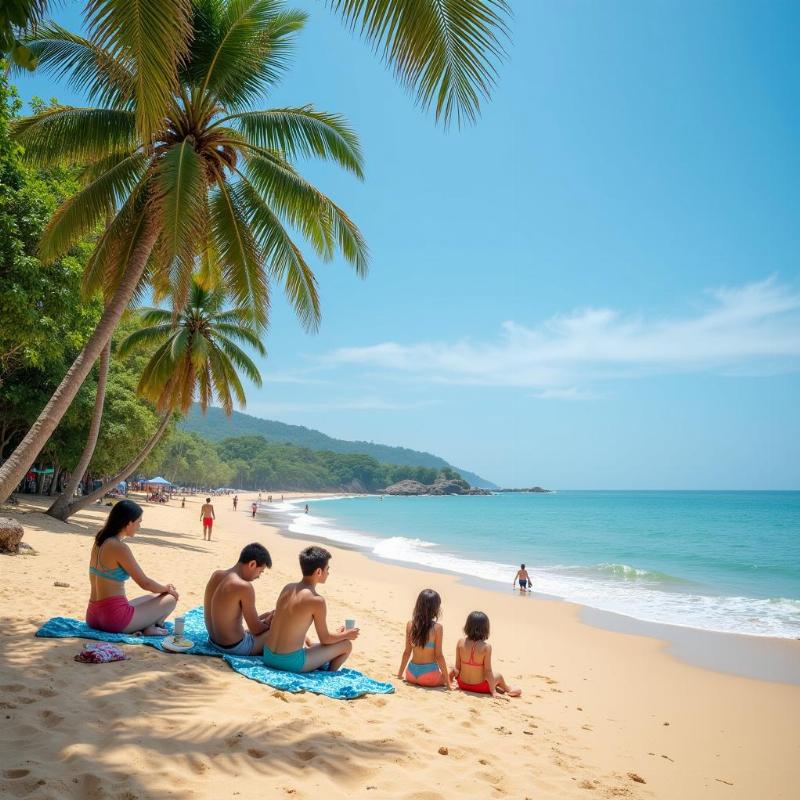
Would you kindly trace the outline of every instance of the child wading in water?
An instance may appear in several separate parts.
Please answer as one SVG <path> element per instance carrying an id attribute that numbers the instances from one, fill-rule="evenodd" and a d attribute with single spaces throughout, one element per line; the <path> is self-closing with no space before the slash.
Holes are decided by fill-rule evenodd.
<path id="1" fill-rule="evenodd" d="M 415 605 L 412 618 L 406 626 L 405 646 L 397 676 L 412 684 L 430 687 L 443 686 L 450 689 L 447 665 L 442 650 L 443 629 L 441 624 L 435 621 L 438 617 L 441 609 L 441 599 L 438 593 L 430 588 L 420 592 Z"/>
<path id="2" fill-rule="evenodd" d="M 492 650 L 491 646 L 487 641 L 490 631 L 490 624 L 487 615 L 482 612 L 474 611 L 469 614 L 464 627 L 465 638 L 458 641 L 455 668 L 450 674 L 450 679 L 456 678 L 461 690 L 495 695 L 496 691 L 507 694 L 511 697 L 521 696 L 521 689 L 508 686 L 501 674 L 493 671 L 491 662 Z"/>

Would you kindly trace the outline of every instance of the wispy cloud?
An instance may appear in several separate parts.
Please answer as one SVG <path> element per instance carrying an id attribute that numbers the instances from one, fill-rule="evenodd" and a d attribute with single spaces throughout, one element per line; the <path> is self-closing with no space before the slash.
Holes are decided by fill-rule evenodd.
<path id="1" fill-rule="evenodd" d="M 555 316 L 533 327 L 510 321 L 503 323 L 499 338 L 490 342 L 461 341 L 408 343 L 384 342 L 368 346 L 337 349 L 323 358 L 324 366 L 348 364 L 381 370 L 385 374 L 406 374 L 424 382 L 536 388 L 541 399 L 586 399 L 594 395 L 580 386 L 607 378 L 661 372 L 757 370 L 762 374 L 797 368 L 800 357 L 800 294 L 773 278 L 736 287 L 725 287 L 707 291 L 695 313 L 670 318 L 626 315 L 610 308 L 586 308 Z"/>

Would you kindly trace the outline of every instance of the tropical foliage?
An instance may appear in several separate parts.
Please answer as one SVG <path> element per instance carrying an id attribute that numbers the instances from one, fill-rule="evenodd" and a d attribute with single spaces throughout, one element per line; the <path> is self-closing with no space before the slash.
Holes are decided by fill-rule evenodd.
<path id="1" fill-rule="evenodd" d="M 150 356 L 142 371 L 136 392 L 152 401 L 160 411 L 179 409 L 186 415 L 196 396 L 203 414 L 216 398 L 228 416 L 232 413 L 234 400 L 243 408 L 246 400 L 239 373 L 243 373 L 255 386 L 261 387 L 261 377 L 257 367 L 240 345 L 248 346 L 263 356 L 266 352 L 250 313 L 239 308 L 225 308 L 225 292 L 220 288 L 208 290 L 194 281 L 186 306 L 176 320 L 170 311 L 160 308 L 145 308 L 136 314 L 136 329 L 120 342 L 118 353 L 121 358 L 130 353 L 150 349 Z"/>

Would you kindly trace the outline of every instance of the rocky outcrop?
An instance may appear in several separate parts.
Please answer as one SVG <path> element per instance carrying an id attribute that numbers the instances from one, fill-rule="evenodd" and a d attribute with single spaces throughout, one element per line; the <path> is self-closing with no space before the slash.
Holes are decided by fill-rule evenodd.
<path id="1" fill-rule="evenodd" d="M 419 482 L 411 480 L 403 480 L 388 487 L 384 490 L 384 494 L 409 496 L 412 495 L 421 495 L 428 494 L 429 487 Z"/>
<path id="2" fill-rule="evenodd" d="M 439 477 L 432 485 L 427 485 L 411 480 L 403 480 L 388 487 L 384 490 L 384 494 L 405 496 L 426 495 L 434 495 L 438 496 L 449 495 L 490 495 L 489 491 L 475 487 L 471 488 L 467 482 L 461 479 L 450 479 Z"/>
<path id="3" fill-rule="evenodd" d="M 0 553 L 11 553 L 15 554 L 19 552 L 20 544 L 24 534 L 24 530 L 21 524 L 16 520 L 9 518 L 0 518 Z"/>

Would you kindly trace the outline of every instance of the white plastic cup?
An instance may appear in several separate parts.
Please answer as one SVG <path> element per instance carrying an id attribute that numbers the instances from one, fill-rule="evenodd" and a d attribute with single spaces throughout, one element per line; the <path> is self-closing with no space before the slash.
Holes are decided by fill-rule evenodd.
<path id="1" fill-rule="evenodd" d="M 185 627 L 185 617 L 176 617 L 174 621 L 174 638 L 176 639 L 183 638 Z"/>
<path id="2" fill-rule="evenodd" d="M 345 630 L 351 630 L 355 628 L 356 627 L 356 623 L 355 619 L 346 619 L 344 624 Z"/>

